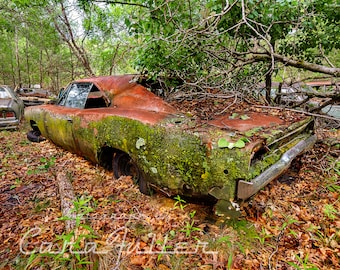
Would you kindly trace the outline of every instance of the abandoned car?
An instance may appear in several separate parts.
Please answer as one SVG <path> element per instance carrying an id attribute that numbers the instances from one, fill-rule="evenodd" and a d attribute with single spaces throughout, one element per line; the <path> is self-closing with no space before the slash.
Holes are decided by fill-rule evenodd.
<path id="1" fill-rule="evenodd" d="M 316 138 L 313 131 L 313 119 L 302 115 L 293 122 L 268 113 L 252 111 L 244 113 L 229 112 L 207 120 L 198 119 L 178 110 L 140 84 L 134 75 L 96 77 L 78 80 L 68 85 L 55 105 L 50 104 L 25 108 L 25 117 L 32 127 L 28 137 L 32 140 L 39 141 L 41 136 L 64 148 L 105 166 L 111 165 L 116 179 L 123 175 L 131 175 L 138 185 L 141 192 L 148 193 L 150 189 L 160 191 L 169 196 L 178 195 L 189 197 L 210 198 L 215 202 L 216 213 L 222 213 L 232 207 L 234 198 L 244 200 L 250 197 L 271 181 L 283 173 L 290 165 L 293 159 L 314 145 Z"/>
<path id="2" fill-rule="evenodd" d="M 38 88 L 20 88 L 16 90 L 16 92 L 20 97 L 23 101 L 25 106 L 34 106 L 49 103 L 52 101 L 51 95 L 49 91 L 44 89 Z"/>
<path id="3" fill-rule="evenodd" d="M 0 130 L 3 129 L 14 129 L 18 128 L 19 124 L 24 112 L 24 105 L 22 100 L 17 96 L 16 96 L 14 92 L 9 86 L 5 85 L 0 85 Z"/>

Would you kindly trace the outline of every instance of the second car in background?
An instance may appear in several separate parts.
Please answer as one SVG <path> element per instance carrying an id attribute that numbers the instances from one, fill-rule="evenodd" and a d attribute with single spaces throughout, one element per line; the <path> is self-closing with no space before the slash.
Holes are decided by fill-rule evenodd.
<path id="1" fill-rule="evenodd" d="M 14 129 L 18 127 L 24 111 L 24 105 L 23 101 L 19 98 L 9 86 L 4 85 L 0 85 L 0 130 L 3 129 Z"/>

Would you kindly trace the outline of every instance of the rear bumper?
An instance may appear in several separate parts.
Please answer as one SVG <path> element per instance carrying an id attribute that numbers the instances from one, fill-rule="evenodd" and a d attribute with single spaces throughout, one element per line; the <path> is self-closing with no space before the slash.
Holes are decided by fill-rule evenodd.
<path id="1" fill-rule="evenodd" d="M 0 130 L 14 129 L 18 128 L 19 124 L 19 120 L 15 119 L 1 119 L 0 122 Z"/>
<path id="2" fill-rule="evenodd" d="M 261 174 L 249 182 L 241 180 L 238 182 L 237 193 L 237 198 L 245 200 L 250 197 L 256 193 L 270 182 L 279 176 L 287 169 L 288 169 L 291 163 L 296 157 L 312 147 L 315 143 L 317 139 L 315 134 L 306 139 L 301 141 L 294 146 L 283 154 L 280 160 L 271 166 Z"/>

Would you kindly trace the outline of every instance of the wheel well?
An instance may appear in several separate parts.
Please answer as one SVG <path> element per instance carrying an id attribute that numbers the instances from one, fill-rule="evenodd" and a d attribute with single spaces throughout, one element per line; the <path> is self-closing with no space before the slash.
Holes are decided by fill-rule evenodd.
<path id="1" fill-rule="evenodd" d="M 114 171 L 113 174 L 117 180 L 121 175 L 130 175 L 135 183 L 138 183 L 140 192 L 147 195 L 150 195 L 150 189 L 145 174 L 133 160 L 125 162 L 127 166 L 120 164 L 122 158 L 124 162 L 125 155 L 129 156 L 129 154 L 121 150 L 111 147 L 105 146 L 100 149 L 98 156 L 98 160 L 100 165 L 107 169 Z M 115 158 L 115 162 L 113 162 L 113 158 Z M 124 155 L 120 155 L 122 152 Z M 132 167 L 132 172 L 131 170 Z"/>
<path id="2" fill-rule="evenodd" d="M 31 128 L 35 131 L 39 131 L 40 133 L 40 131 L 35 121 L 31 120 L 30 119 L 30 124 Z"/>
<path id="3" fill-rule="evenodd" d="M 120 150 L 112 147 L 106 146 L 105 146 L 101 148 L 98 154 L 98 160 L 100 165 L 107 169 L 112 170 L 113 168 L 112 169 L 113 154 L 115 153 L 119 153 L 124 152 Z"/>

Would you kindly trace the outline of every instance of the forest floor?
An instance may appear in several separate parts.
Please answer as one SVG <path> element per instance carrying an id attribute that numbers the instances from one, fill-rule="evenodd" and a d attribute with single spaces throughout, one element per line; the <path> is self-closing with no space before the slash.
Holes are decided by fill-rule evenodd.
<path id="1" fill-rule="evenodd" d="M 249 200 L 241 204 L 241 217 L 236 220 L 222 220 L 214 216 L 211 206 L 186 203 L 179 197 L 171 199 L 159 194 L 147 196 L 140 193 L 129 177 L 112 178 L 112 173 L 58 147 L 47 141 L 40 143 L 31 143 L 26 138 L 27 127 L 23 125 L 19 131 L 0 131 L 0 146 L 0 269 L 203 269 L 340 269 L 340 191 L 339 130 L 318 130 L 318 144 L 299 159 L 285 175 L 269 184 Z M 71 180 L 77 199 L 75 205 L 76 229 L 69 233 L 65 233 L 65 220 L 61 219 L 60 199 L 56 178 L 61 171 Z"/>

